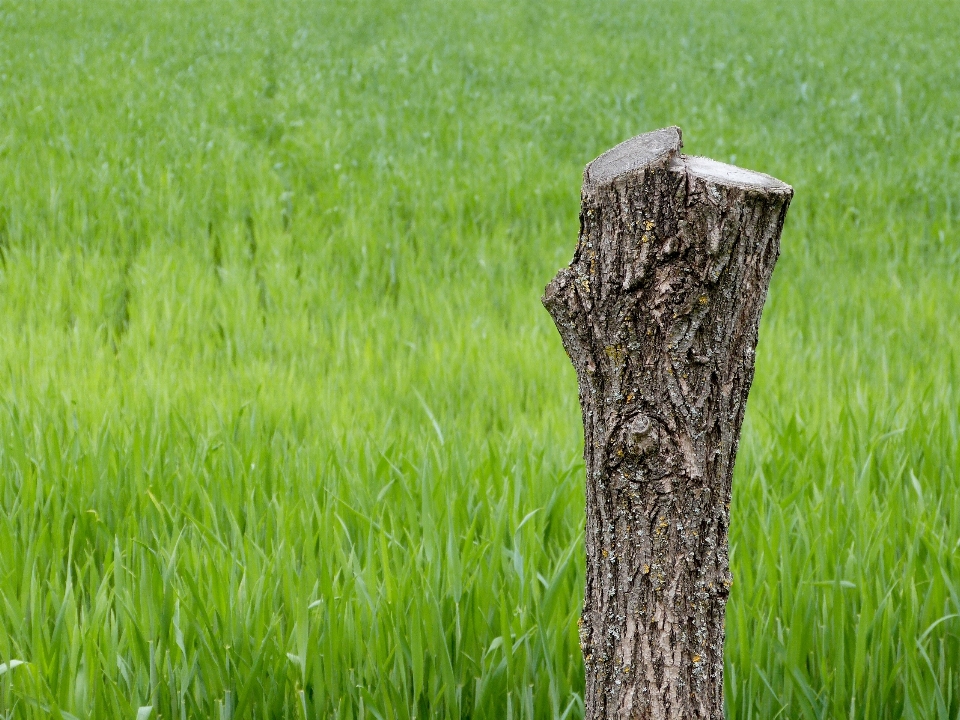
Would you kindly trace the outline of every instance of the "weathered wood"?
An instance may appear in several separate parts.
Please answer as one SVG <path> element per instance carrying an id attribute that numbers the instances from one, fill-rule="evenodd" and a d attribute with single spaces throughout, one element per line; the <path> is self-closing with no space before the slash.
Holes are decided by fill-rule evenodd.
<path id="1" fill-rule="evenodd" d="M 706 159 L 681 155 L 680 129 L 669 128 L 630 139 L 586 165 L 582 190 L 579 240 L 573 261 L 549 283 L 542 301 L 555 322 L 578 377 L 585 439 L 587 574 L 580 637 L 586 668 L 586 718 L 721 719 L 725 606 L 732 580 L 728 567 L 728 529 L 731 480 L 747 396 L 752 381 L 759 320 L 779 248 L 779 239 L 793 189 L 769 176 Z"/>

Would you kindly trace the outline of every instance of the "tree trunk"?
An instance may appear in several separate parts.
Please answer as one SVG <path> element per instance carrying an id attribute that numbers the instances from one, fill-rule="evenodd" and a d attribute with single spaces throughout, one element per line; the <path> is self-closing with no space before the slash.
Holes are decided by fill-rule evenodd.
<path id="1" fill-rule="evenodd" d="M 723 718 L 722 680 L 725 606 L 732 580 L 728 566 L 728 533 L 731 480 L 746 400 L 754 372 L 754 355 L 761 312 L 779 250 L 779 239 L 793 188 L 769 176 L 706 159 L 681 155 L 680 129 L 670 128 L 632 138 L 587 165 L 582 186 L 579 241 L 573 261 L 548 284 L 543 302 L 553 318 L 578 375 L 585 441 L 587 573 L 580 637 L 586 668 L 586 717 L 590 720 L 618 718 L 670 719 Z"/>

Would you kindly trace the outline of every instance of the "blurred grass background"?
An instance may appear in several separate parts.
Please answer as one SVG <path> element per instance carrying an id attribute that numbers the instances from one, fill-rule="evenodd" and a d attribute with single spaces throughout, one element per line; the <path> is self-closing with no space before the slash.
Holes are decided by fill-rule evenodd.
<path id="1" fill-rule="evenodd" d="M 686 150 L 773 174 L 796 187 L 767 309 L 734 487 L 726 688 L 728 718 L 960 718 L 960 331 L 960 6 L 952 2 L 585 2 L 213 0 L 0 3 L 0 717 L 8 718 L 581 718 L 583 674 L 575 629 L 582 599 L 582 440 L 575 377 L 538 295 L 575 247 L 580 176 L 584 163 L 626 137 L 673 123 L 683 127 Z"/>

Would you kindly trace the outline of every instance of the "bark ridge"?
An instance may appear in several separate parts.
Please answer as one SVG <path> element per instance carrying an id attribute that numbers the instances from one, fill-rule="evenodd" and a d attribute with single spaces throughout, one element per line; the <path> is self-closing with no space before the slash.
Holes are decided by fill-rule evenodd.
<path id="1" fill-rule="evenodd" d="M 601 155 L 585 168 L 581 197 L 580 232 L 574 259 L 548 284 L 542 302 L 553 318 L 577 373 L 585 441 L 587 574 L 580 634 L 586 669 L 586 718 L 640 718 L 653 720 L 722 719 L 724 611 L 732 579 L 728 567 L 728 533 L 731 481 L 747 396 L 752 382 L 759 321 L 779 249 L 780 236 L 793 188 L 769 176 L 706 159 L 681 155 L 681 131 L 674 127 L 635 137 Z"/>

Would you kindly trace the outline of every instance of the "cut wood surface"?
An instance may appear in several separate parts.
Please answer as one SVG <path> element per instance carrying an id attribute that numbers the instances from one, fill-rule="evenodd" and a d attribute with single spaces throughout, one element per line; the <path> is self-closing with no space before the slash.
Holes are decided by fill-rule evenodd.
<path id="1" fill-rule="evenodd" d="M 543 297 L 577 373 L 585 437 L 586 491 L 586 587 L 580 634 L 586 669 L 586 718 L 722 719 L 724 611 L 732 580 L 728 565 L 728 532 L 732 474 L 747 397 L 752 382 L 759 321 L 779 249 L 779 239 L 793 190 L 775 178 L 705 158 L 683 156 L 680 128 L 668 128 L 629 139 L 586 165 L 581 197 L 580 234 L 573 261 L 550 282 Z"/>

